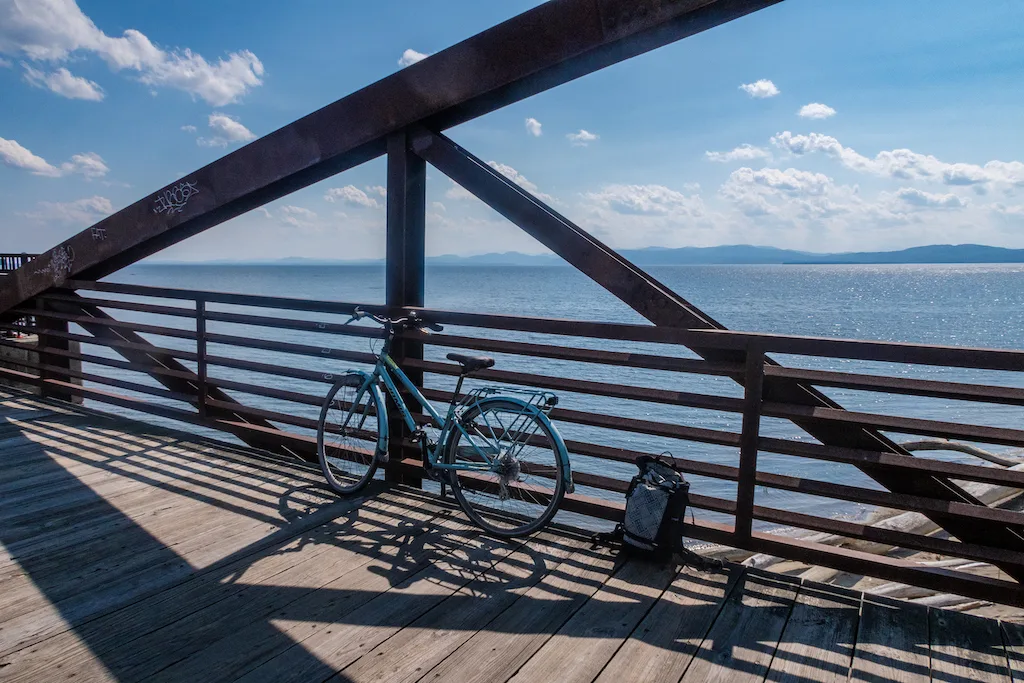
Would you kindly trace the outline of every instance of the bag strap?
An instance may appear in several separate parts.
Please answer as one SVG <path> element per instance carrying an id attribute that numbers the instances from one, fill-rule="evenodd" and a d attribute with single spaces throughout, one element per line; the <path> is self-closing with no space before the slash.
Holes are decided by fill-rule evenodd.
<path id="1" fill-rule="evenodd" d="M 595 549 L 600 546 L 610 547 L 617 543 L 621 543 L 625 533 L 624 526 L 620 523 L 615 526 L 613 530 L 609 532 L 600 532 L 596 533 L 591 536 L 591 550 Z"/>

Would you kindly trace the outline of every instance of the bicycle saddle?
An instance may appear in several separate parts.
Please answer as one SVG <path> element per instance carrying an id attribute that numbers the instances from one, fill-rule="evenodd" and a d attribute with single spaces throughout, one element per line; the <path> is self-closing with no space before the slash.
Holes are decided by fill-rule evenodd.
<path id="1" fill-rule="evenodd" d="M 494 366 L 495 362 L 493 358 L 485 356 L 475 356 L 457 353 L 448 353 L 447 358 L 460 364 L 463 366 L 462 373 L 467 374 L 483 369 L 486 369 Z"/>

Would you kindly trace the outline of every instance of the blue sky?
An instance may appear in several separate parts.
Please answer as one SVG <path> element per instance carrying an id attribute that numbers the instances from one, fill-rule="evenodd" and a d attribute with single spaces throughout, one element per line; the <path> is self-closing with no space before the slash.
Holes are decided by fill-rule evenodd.
<path id="1" fill-rule="evenodd" d="M 1024 248 L 1024 3 L 1014 0 L 965 3 L 961 0 L 787 0 L 779 5 L 581 79 L 449 131 L 453 138 L 616 248 L 750 243 L 823 251 L 899 248 L 927 243 L 974 242 Z M 401 68 L 401 59 L 435 52 L 538 3 L 510 1 L 328 2 L 110 2 L 62 0 L 0 0 L 0 220 L 3 251 L 41 250 L 251 140 Z M 292 255 L 345 258 L 380 257 L 384 243 L 384 163 L 379 160 L 320 183 L 160 253 L 159 259 L 261 258 Z M 429 175 L 428 251 L 433 254 L 543 249 L 434 170 Z"/>

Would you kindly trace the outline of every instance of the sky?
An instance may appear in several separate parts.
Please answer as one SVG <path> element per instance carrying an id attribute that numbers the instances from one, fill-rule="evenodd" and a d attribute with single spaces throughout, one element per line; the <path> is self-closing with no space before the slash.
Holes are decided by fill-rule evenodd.
<path id="1" fill-rule="evenodd" d="M 447 131 L 454 140 L 614 248 L 755 244 L 824 252 L 895 249 L 925 244 L 978 243 L 1024 249 L 1024 3 L 1014 0 L 832 0 L 788 0 L 769 8 L 554 89 Z M 425 0 L 264 2 L 0 0 L 0 251 L 40 251 L 264 134 L 539 3 L 516 0 Z M 384 254 L 385 163 L 380 158 L 262 207 L 159 253 L 155 260 L 260 259 L 293 256 L 346 259 L 377 258 Z M 427 247 L 429 255 L 545 251 L 541 245 L 434 169 L 428 169 Z"/>

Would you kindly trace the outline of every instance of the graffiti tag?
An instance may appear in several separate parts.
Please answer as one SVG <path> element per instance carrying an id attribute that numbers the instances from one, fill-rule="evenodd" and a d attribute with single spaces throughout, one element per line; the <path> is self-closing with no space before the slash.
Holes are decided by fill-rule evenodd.
<path id="1" fill-rule="evenodd" d="M 60 246 L 53 251 L 48 264 L 44 267 L 36 270 L 34 274 L 41 275 L 49 275 L 57 285 L 61 284 L 72 272 L 75 254 L 73 249 L 68 246 Z"/>
<path id="2" fill-rule="evenodd" d="M 104 241 L 107 236 L 106 229 L 102 227 L 92 227 L 91 230 L 91 236 L 94 241 Z"/>
<path id="3" fill-rule="evenodd" d="M 176 186 L 166 190 L 157 196 L 154 209 L 154 213 L 167 213 L 168 215 L 182 212 L 190 198 L 199 192 L 197 184 L 185 181 L 183 181 Z"/>

